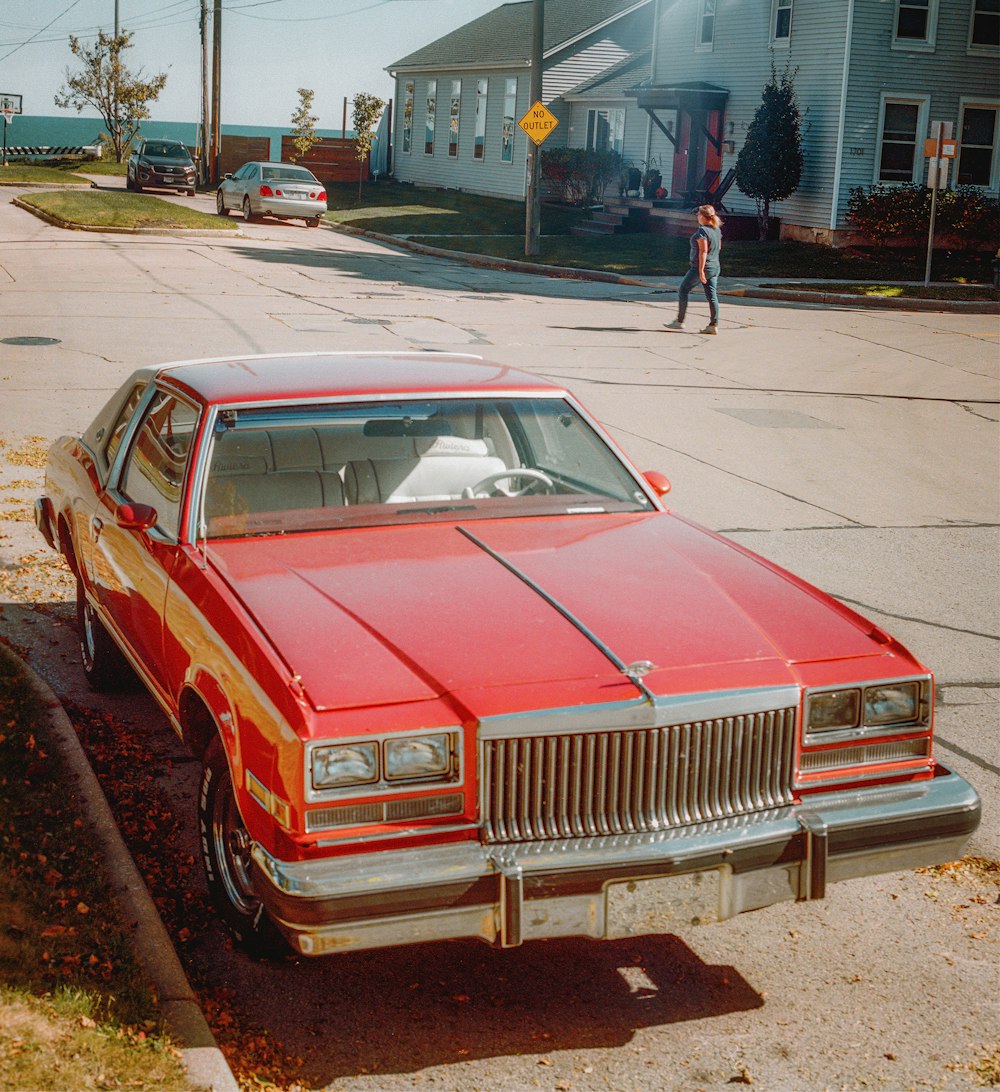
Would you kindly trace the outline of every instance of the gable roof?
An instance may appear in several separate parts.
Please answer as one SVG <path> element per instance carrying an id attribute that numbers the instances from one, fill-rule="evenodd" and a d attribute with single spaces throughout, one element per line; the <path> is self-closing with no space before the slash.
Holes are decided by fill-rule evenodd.
<path id="1" fill-rule="evenodd" d="M 502 5 L 387 66 L 387 71 L 431 69 L 452 69 L 472 66 L 507 67 L 527 66 L 530 62 L 533 6 L 532 0 L 521 0 Z M 558 51 L 589 32 L 647 5 L 652 0 L 545 0 L 543 51 L 545 56 Z"/>

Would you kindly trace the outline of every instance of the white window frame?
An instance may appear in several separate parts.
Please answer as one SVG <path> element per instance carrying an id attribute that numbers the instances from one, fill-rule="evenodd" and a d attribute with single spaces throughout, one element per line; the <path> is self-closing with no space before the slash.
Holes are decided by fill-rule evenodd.
<path id="1" fill-rule="evenodd" d="M 791 40 L 793 16 L 793 0 L 773 0 L 772 5 L 770 43 L 773 48 L 788 48 Z M 788 14 L 788 27 L 786 35 L 778 37 L 778 24 L 779 14 L 786 10 Z"/>
<path id="2" fill-rule="evenodd" d="M 517 126 L 516 121 L 518 77 L 505 77 L 504 92 L 504 112 L 501 119 L 500 163 L 512 167 L 514 159 L 513 152 Z M 505 146 L 504 141 L 509 129 L 509 144 Z"/>
<path id="3" fill-rule="evenodd" d="M 413 119 L 415 87 L 415 80 L 411 78 L 403 81 L 403 119 L 402 152 L 408 155 L 412 154 Z"/>
<path id="4" fill-rule="evenodd" d="M 434 152 L 437 104 L 437 79 L 428 79 L 425 100 L 425 120 L 424 151 L 425 155 L 433 156 Z"/>
<path id="5" fill-rule="evenodd" d="M 457 159 L 459 154 L 460 129 L 461 119 L 462 79 L 452 79 L 450 92 L 449 103 L 448 147 L 447 152 L 449 158 Z"/>
<path id="6" fill-rule="evenodd" d="M 930 103 L 930 96 L 926 94 L 914 94 L 881 92 L 880 99 L 877 138 L 877 146 L 875 150 L 873 177 L 873 184 L 891 186 L 908 182 L 919 183 L 923 181 L 922 172 L 924 164 L 923 149 L 923 142 L 928 132 Z M 912 177 L 908 179 L 882 180 L 880 176 L 886 108 L 888 104 L 916 105 L 917 109 L 917 117 L 914 140 L 914 151 Z"/>
<path id="7" fill-rule="evenodd" d="M 958 157 L 955 163 L 952 184 L 958 186 L 958 176 L 961 163 L 962 147 L 961 143 L 963 135 L 965 110 L 972 109 L 993 110 L 995 114 L 994 130 L 989 182 L 986 184 L 974 183 L 981 188 L 996 192 L 1000 187 L 1000 101 L 983 101 L 979 99 L 961 97 L 959 103 L 958 128 L 957 132 L 959 143 Z"/>
<path id="8" fill-rule="evenodd" d="M 699 0 L 695 39 L 695 50 L 699 52 L 710 52 L 714 50 L 714 45 L 716 22 L 718 15 L 718 0 Z M 706 20 L 710 20 L 711 33 L 706 41 L 705 37 Z"/>
<path id="9" fill-rule="evenodd" d="M 967 53 L 973 55 L 995 57 L 1000 53 L 1000 47 L 987 44 L 974 42 L 973 38 L 976 17 L 979 0 L 972 0 L 970 7 L 970 14 L 968 38 Z M 1000 19 L 1000 15 L 987 11 L 983 11 L 984 16 Z"/>
<path id="10" fill-rule="evenodd" d="M 625 107 L 603 107 L 601 108 L 588 108 L 587 113 L 587 127 L 586 146 L 587 150 L 609 150 L 622 154 L 624 146 L 626 111 Z M 607 149 L 596 149 L 594 138 L 596 134 L 599 115 L 603 115 L 608 127 L 609 143 Z"/>
<path id="11" fill-rule="evenodd" d="M 892 40 L 891 48 L 895 50 L 933 52 L 936 47 L 936 32 L 937 28 L 939 0 L 928 0 L 926 9 L 927 15 L 926 33 L 924 38 L 907 38 L 898 36 L 900 9 L 915 6 L 911 0 L 896 0 L 893 17 Z"/>
<path id="12" fill-rule="evenodd" d="M 473 161 L 484 162 L 486 157 L 486 139 L 488 108 L 489 82 L 488 77 L 479 77 L 476 82 L 475 121 L 473 140 Z"/>

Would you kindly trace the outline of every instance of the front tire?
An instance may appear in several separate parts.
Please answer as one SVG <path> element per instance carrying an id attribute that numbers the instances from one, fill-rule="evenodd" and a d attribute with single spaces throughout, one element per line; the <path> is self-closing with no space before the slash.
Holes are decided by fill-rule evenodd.
<path id="1" fill-rule="evenodd" d="M 76 601 L 79 645 L 82 666 L 89 685 L 97 692 L 114 692 L 124 689 L 132 680 L 133 672 L 125 657 L 108 633 L 87 598 L 82 580 L 78 576 L 76 584 Z"/>
<path id="2" fill-rule="evenodd" d="M 229 216 L 229 210 L 225 204 L 222 192 L 219 190 L 216 195 L 216 207 L 217 215 L 222 216 Z"/>
<path id="3" fill-rule="evenodd" d="M 273 959 L 289 954 L 289 948 L 269 917 L 254 891 L 250 878 L 250 852 L 252 844 L 237 806 L 229 767 L 222 741 L 216 735 L 204 755 L 198 809 L 201 850 L 211 901 L 217 913 L 237 944 L 254 957 Z"/>

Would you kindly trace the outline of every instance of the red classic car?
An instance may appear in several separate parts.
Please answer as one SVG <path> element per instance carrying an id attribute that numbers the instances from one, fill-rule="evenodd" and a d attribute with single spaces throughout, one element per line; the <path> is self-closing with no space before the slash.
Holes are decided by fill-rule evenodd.
<path id="1" fill-rule="evenodd" d="M 665 509 L 663 475 L 637 472 L 568 391 L 501 365 L 445 354 L 328 354 L 199 360 L 136 371 L 81 437 L 55 443 L 35 516 L 42 533 L 76 573 L 83 668 L 95 688 L 119 686 L 135 670 L 204 767 L 198 814 L 212 900 L 237 940 L 258 952 L 286 942 L 305 955 L 448 938 L 475 937 L 503 946 L 560 935 L 608 937 L 733 916 L 785 900 L 820 899 L 830 882 L 956 858 L 980 819 L 977 793 L 932 757 L 933 677 L 893 638 L 843 605 L 769 562 Z"/>

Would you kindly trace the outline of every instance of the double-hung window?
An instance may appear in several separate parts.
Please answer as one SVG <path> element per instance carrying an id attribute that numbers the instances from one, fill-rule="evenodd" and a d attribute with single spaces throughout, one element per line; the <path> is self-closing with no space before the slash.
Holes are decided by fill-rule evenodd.
<path id="1" fill-rule="evenodd" d="M 894 49 L 919 50 L 934 50 L 936 32 L 938 0 L 897 0 L 894 31 L 892 45 Z"/>
<path id="2" fill-rule="evenodd" d="M 928 100 L 924 96 L 902 97 L 891 97 L 883 96 L 880 123 L 880 136 L 876 182 L 919 182 L 918 170 L 923 164 L 923 138 L 928 126 L 927 114 Z"/>
<path id="3" fill-rule="evenodd" d="M 961 108 L 959 155 L 957 167 L 957 184 L 962 185 L 973 185 L 993 189 L 998 183 L 1000 153 L 998 149 L 998 139 L 1000 127 L 1000 104 L 963 103 Z"/>
<path id="4" fill-rule="evenodd" d="M 700 51 L 712 51 L 714 42 L 717 0 L 700 0 L 698 25 L 696 35 L 696 49 Z"/>
<path id="5" fill-rule="evenodd" d="M 793 0 L 773 0 L 771 44 L 779 47 L 788 45 L 791 37 Z"/>
<path id="6" fill-rule="evenodd" d="M 969 36 L 969 51 L 978 54 L 995 54 L 1000 52 L 1000 0 L 972 0 L 972 9 Z"/>

